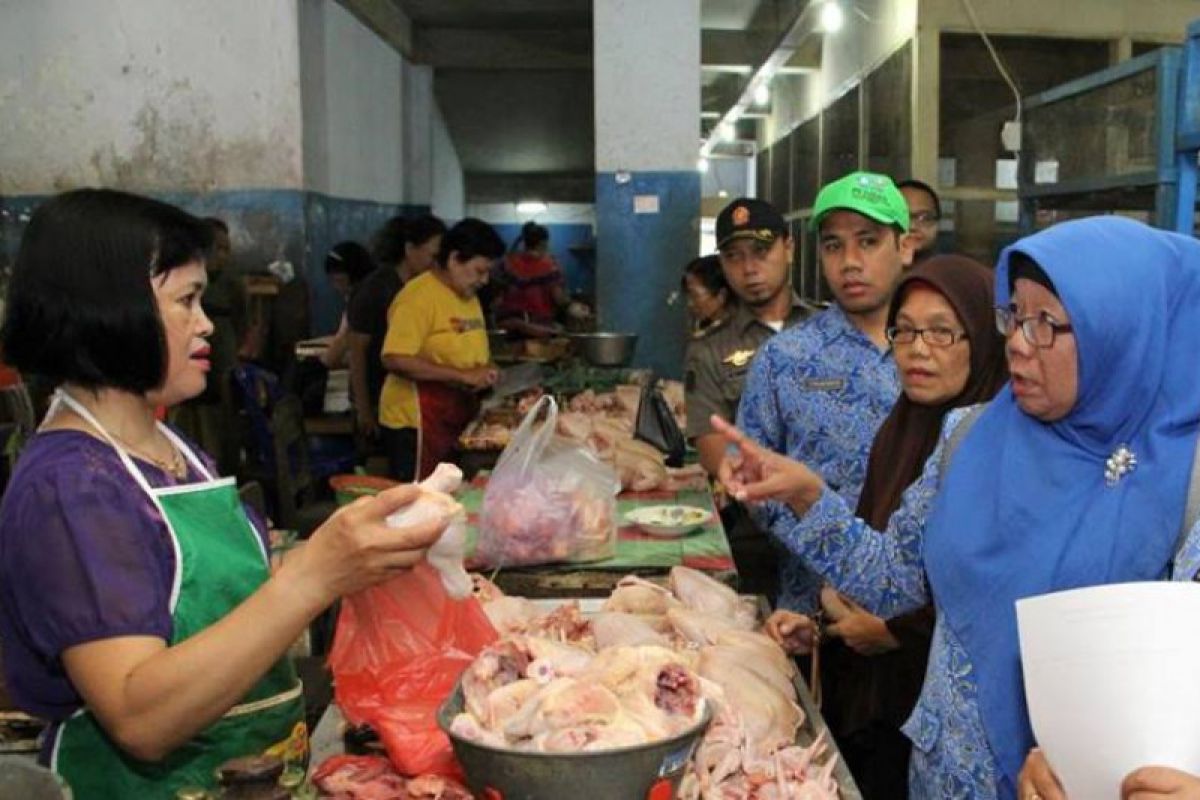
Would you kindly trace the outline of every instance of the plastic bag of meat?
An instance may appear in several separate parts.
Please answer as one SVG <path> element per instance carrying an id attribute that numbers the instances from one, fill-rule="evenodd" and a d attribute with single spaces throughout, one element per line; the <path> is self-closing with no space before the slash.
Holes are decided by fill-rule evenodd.
<path id="1" fill-rule="evenodd" d="M 584 446 L 555 435 L 559 407 L 552 397 L 546 395 L 527 414 L 498 461 L 487 485 L 480 515 L 480 531 L 475 556 L 476 563 L 494 567 L 570 561 L 575 562 L 610 558 L 614 554 L 617 534 L 615 497 L 621 487 L 615 471 Z"/>
<path id="2" fill-rule="evenodd" d="M 390 760 L 403 775 L 433 774 L 462 778 L 449 741 L 436 722 L 436 711 L 452 692 L 460 674 L 486 646 L 496 639 L 496 633 L 477 599 L 470 594 L 464 599 L 454 600 L 447 591 L 440 572 L 424 560 L 411 569 L 390 580 L 343 599 L 329 662 L 334 677 L 335 699 L 348 721 L 355 725 L 369 724 L 379 734 Z"/>

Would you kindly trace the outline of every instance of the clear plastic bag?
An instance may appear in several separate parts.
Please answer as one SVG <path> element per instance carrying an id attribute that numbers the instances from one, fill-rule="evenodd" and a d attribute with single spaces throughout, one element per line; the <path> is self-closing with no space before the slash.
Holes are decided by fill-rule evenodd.
<path id="1" fill-rule="evenodd" d="M 493 567 L 602 560 L 614 556 L 617 530 L 615 495 L 621 490 L 615 471 L 583 446 L 555 435 L 559 407 L 552 397 L 543 397 L 526 415 L 498 461 L 486 488 L 480 519 L 480 532 L 475 554 L 477 562 Z M 544 420 L 537 420 L 544 410 Z"/>

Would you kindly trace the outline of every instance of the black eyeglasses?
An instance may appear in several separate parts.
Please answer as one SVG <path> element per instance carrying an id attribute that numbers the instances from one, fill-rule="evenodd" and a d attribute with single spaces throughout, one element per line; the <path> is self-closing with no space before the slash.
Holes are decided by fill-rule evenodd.
<path id="1" fill-rule="evenodd" d="M 926 345 L 938 347 L 948 347 L 959 341 L 969 338 L 965 332 L 943 327 L 918 328 L 893 326 L 886 329 L 885 334 L 888 341 L 893 344 L 902 344 L 906 345 L 914 343 L 919 335 Z"/>
<path id="2" fill-rule="evenodd" d="M 1056 336 L 1061 333 L 1069 333 L 1074 330 L 1069 323 L 1059 323 L 1044 310 L 1035 315 L 1022 318 L 1017 317 L 1015 309 L 1010 307 L 996 307 L 994 312 L 998 331 L 1007 338 L 1018 326 L 1027 342 L 1039 348 L 1049 348 L 1053 346 Z"/>
<path id="3" fill-rule="evenodd" d="M 940 221 L 940 216 L 934 212 L 916 212 L 911 215 L 910 219 L 913 223 L 925 226 L 930 225 L 935 225 Z"/>

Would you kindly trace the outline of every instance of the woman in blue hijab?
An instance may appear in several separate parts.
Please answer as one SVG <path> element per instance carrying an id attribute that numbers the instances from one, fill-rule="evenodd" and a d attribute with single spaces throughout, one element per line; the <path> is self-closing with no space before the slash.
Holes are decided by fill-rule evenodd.
<path id="1" fill-rule="evenodd" d="M 1003 252 L 996 270 L 997 310 L 1012 379 L 963 435 L 951 433 L 969 412 L 948 415 L 943 440 L 883 532 L 831 512 L 827 489 L 801 465 L 756 447 L 731 429 L 726 433 L 738 448 L 723 471 L 736 497 L 786 502 L 798 518 L 784 543 L 839 588 L 880 617 L 895 615 L 933 598 L 938 616 L 924 689 L 904 732 L 915 742 L 909 785 L 913 798 L 1015 798 L 1020 770 L 1033 742 L 1021 679 L 1014 601 L 1021 598 L 1084 586 L 1131 581 L 1192 578 L 1200 567 L 1200 525 L 1181 531 L 1200 421 L 1200 242 L 1113 216 L 1066 222 L 1019 241 Z"/>

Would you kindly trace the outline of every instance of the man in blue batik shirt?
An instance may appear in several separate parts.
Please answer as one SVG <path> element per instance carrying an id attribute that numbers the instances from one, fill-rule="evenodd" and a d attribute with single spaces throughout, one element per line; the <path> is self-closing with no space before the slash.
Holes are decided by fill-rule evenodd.
<path id="1" fill-rule="evenodd" d="M 888 306 L 905 266 L 912 260 L 912 248 L 908 238 L 909 216 L 905 200 L 889 177 L 857 171 L 823 187 L 816 200 L 811 228 L 817 233 L 822 272 L 834 295 L 835 305 L 806 321 L 769 339 L 754 359 L 740 404 L 737 424 L 746 434 L 763 445 L 809 465 L 852 506 L 856 504 L 863 483 L 873 437 L 899 395 L 900 388 L 885 331 Z M 817 607 L 820 578 L 790 553 L 781 557 L 779 607 L 808 613 Z M 767 257 L 774 245 L 738 238 L 719 249 L 723 265 L 746 259 Z M 797 521 L 786 507 L 773 503 L 761 505 L 757 518 L 763 529 L 789 530 Z"/>

